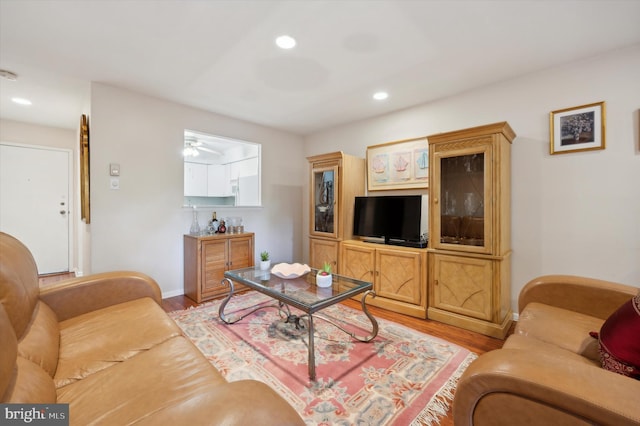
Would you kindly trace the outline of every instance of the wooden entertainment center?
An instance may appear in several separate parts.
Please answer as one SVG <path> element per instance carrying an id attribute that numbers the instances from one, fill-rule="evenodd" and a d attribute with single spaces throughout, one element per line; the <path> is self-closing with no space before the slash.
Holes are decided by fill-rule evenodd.
<path id="1" fill-rule="evenodd" d="M 376 297 L 367 300 L 372 305 L 420 318 L 428 318 L 498 338 L 504 338 L 512 322 L 510 283 L 511 270 L 510 151 L 515 134 L 507 122 L 502 122 L 473 128 L 427 136 L 429 151 L 429 239 L 427 249 L 364 242 L 353 236 L 353 208 L 355 197 L 364 194 L 366 169 L 364 160 L 338 153 L 309 157 L 311 175 L 310 264 L 316 268 L 329 261 L 340 274 L 373 283 Z M 329 228 L 322 219 L 332 206 Z"/>

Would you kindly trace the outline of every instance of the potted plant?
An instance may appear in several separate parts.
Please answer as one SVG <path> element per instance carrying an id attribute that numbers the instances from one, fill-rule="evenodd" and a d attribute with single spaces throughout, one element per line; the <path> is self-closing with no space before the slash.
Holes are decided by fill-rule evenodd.
<path id="1" fill-rule="evenodd" d="M 260 253 L 260 259 L 261 257 L 260 265 L 260 269 L 263 270 L 268 270 L 270 267 L 270 263 L 269 252 L 265 250 Z"/>
<path id="2" fill-rule="evenodd" d="M 331 287 L 332 283 L 331 264 L 324 261 L 323 268 L 319 270 L 316 276 L 316 285 L 319 287 Z"/>

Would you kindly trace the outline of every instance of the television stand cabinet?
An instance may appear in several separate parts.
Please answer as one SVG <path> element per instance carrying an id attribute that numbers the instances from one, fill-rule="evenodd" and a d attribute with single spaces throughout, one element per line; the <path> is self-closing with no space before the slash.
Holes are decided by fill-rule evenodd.
<path id="1" fill-rule="evenodd" d="M 426 318 L 427 306 L 427 249 L 415 248 L 367 242 L 356 240 L 345 240 L 340 243 L 340 256 L 341 274 L 360 280 L 373 282 L 373 287 L 376 297 L 368 299 L 369 304 L 396 312 L 420 318 Z"/>

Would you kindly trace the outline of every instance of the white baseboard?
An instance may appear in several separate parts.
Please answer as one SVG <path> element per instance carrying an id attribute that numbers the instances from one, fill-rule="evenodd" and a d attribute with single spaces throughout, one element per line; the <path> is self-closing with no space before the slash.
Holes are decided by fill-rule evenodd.
<path id="1" fill-rule="evenodd" d="M 513 319 L 514 321 L 518 321 L 519 318 L 519 314 L 515 312 L 513 314 Z"/>
<path id="2" fill-rule="evenodd" d="M 172 297 L 179 296 L 184 294 L 183 290 L 177 289 L 179 290 L 175 290 L 167 292 L 162 292 L 162 298 L 164 299 Z"/>

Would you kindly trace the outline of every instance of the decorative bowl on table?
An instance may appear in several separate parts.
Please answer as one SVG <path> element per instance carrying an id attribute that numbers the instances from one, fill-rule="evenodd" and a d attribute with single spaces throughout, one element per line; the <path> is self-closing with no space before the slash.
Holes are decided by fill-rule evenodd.
<path id="1" fill-rule="evenodd" d="M 307 273 L 311 270 L 309 266 L 305 264 L 295 263 L 291 264 L 285 263 L 279 263 L 274 266 L 271 271 L 274 275 L 284 279 L 292 279 L 297 278 Z"/>

